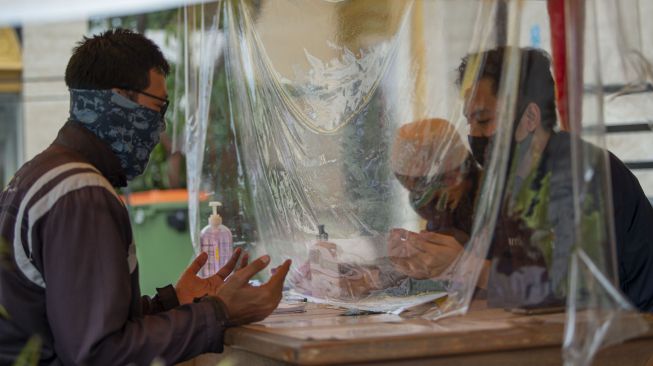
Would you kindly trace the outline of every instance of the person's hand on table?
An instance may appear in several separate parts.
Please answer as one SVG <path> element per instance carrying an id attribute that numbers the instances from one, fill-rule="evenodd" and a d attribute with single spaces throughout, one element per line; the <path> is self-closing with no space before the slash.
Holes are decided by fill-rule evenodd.
<path id="1" fill-rule="evenodd" d="M 291 261 L 287 260 L 273 271 L 274 273 L 267 282 L 259 286 L 253 286 L 249 284 L 249 280 L 268 265 L 270 261 L 270 257 L 266 255 L 257 259 L 250 264 L 244 267 L 239 269 L 226 279 L 224 283 L 218 290 L 216 296 L 225 306 L 229 321 L 232 325 L 240 325 L 263 320 L 275 310 L 281 300 L 284 281 L 291 265 Z"/>
<path id="2" fill-rule="evenodd" d="M 214 275 L 207 278 L 201 278 L 197 275 L 208 259 L 208 254 L 204 252 L 200 253 L 183 273 L 175 286 L 175 290 L 177 294 L 178 300 L 181 305 L 185 304 L 192 303 L 194 299 L 207 295 L 215 295 L 220 287 L 223 285 L 224 281 L 234 270 L 242 252 L 241 248 L 237 248 L 227 263 Z M 246 252 L 243 256 L 240 267 L 243 268 L 247 265 L 248 259 L 248 255 Z"/>
<path id="3" fill-rule="evenodd" d="M 388 241 L 388 249 L 389 257 L 396 270 L 410 277 L 417 279 L 427 279 L 436 277 L 442 274 L 456 260 L 463 250 L 463 246 L 452 236 L 433 232 L 426 232 L 416 233 L 402 229 L 392 229 L 389 234 Z"/>

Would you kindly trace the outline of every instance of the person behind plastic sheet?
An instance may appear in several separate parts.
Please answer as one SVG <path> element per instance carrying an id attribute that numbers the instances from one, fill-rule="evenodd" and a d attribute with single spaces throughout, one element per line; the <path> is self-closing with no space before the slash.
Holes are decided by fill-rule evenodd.
<path id="1" fill-rule="evenodd" d="M 494 258 L 489 281 L 497 282 L 496 288 L 505 290 L 515 281 L 505 274 L 520 270 L 519 266 L 531 270 L 531 278 L 521 278 L 523 282 L 533 284 L 528 292 L 507 294 L 501 291 L 496 292 L 495 298 L 506 298 L 510 301 L 510 295 L 520 297 L 511 301 L 533 306 L 539 300 L 546 302 L 552 297 L 560 299 L 565 292 L 569 255 L 574 242 L 573 231 L 574 214 L 571 166 L 571 139 L 569 133 L 556 131 L 557 120 L 554 84 L 549 56 L 543 51 L 535 49 L 518 49 L 520 71 L 511 159 L 502 209 L 491 254 Z M 610 168 L 618 271 L 620 288 L 637 308 L 644 311 L 653 311 L 653 250 L 653 209 L 636 178 L 617 157 L 608 153 Z M 482 165 L 489 155 L 491 142 L 497 127 L 497 107 L 496 98 L 504 60 L 510 49 L 498 48 L 480 54 L 467 56 L 459 66 L 459 85 L 461 85 L 467 66 L 472 58 L 480 62 L 478 83 L 464 91 L 466 98 L 465 112 L 470 128 L 469 140 L 475 156 Z M 601 203 L 601 188 L 594 179 L 584 200 L 580 219 L 589 227 L 595 214 L 600 213 L 599 204 L 609 209 L 610 204 Z M 604 153 L 595 146 L 582 142 L 582 151 L 595 156 Z M 535 282 L 543 278 L 549 288 L 535 289 Z M 542 272 L 542 263 L 547 270 Z"/>
<path id="2" fill-rule="evenodd" d="M 401 229 L 392 229 L 389 234 L 388 243 L 388 255 L 396 270 L 415 279 L 428 279 L 440 276 L 446 269 L 451 267 L 463 249 L 460 243 L 467 242 L 471 229 L 475 195 L 478 185 L 480 171 L 471 154 L 465 145 L 458 132 L 448 121 L 441 119 L 427 119 L 405 124 L 397 130 L 391 149 L 390 165 L 399 182 L 409 191 L 409 201 L 414 210 L 426 221 L 426 230 L 416 233 Z"/>
<path id="3" fill-rule="evenodd" d="M 165 80 L 169 67 L 156 45 L 142 35 L 125 30 L 110 30 L 102 34 L 83 39 L 75 49 L 66 69 L 65 81 L 70 90 L 70 116 L 53 143 L 45 150 L 23 166 L 0 196 L 0 231 L 9 248 L 3 248 L 0 269 L 0 303 L 3 311 L 0 320 L 0 364 L 10 364 L 33 335 L 42 339 L 39 364 L 146 365 L 157 359 L 173 364 L 207 352 L 222 352 L 224 328 L 264 319 L 277 307 L 290 262 L 284 262 L 268 282 L 259 287 L 249 286 L 248 280 L 268 265 L 270 258 L 266 255 L 247 265 L 247 255 L 238 250 L 224 267 L 213 277 L 202 279 L 196 275 L 208 258 L 205 254 L 199 255 L 182 275 L 176 285 L 161 288 L 155 297 L 141 296 L 133 236 L 127 210 L 114 190 L 142 173 L 165 125 L 164 116 L 168 103 Z M 240 256 L 242 264 L 235 268 Z"/>
<path id="4" fill-rule="evenodd" d="M 553 79 L 551 75 L 549 57 L 543 51 L 532 49 L 519 49 L 520 74 L 509 166 L 500 214 L 490 255 L 494 258 L 489 275 L 482 276 L 482 281 L 489 278 L 488 297 L 498 306 L 525 306 L 543 304 L 561 299 L 564 295 L 569 254 L 573 243 L 573 194 L 571 171 L 571 140 L 568 133 L 554 131 L 557 123 Z M 638 181 L 619 159 L 610 153 L 609 157 L 617 250 L 617 259 L 620 288 L 637 308 L 644 311 L 653 311 L 653 285 L 649 280 L 653 275 L 653 210 Z M 465 57 L 460 65 L 458 85 L 463 87 L 466 101 L 464 111 L 470 128 L 469 141 L 475 158 L 482 165 L 486 164 L 493 138 L 497 128 L 497 95 L 506 48 L 499 48 Z M 597 213 L 601 195 L 599 187 L 593 185 L 584 204 L 582 220 L 591 220 L 593 212 Z M 462 85 L 467 67 L 472 61 L 480 67 L 476 81 L 470 85 Z M 583 142 L 583 149 L 593 154 L 601 153 L 596 147 Z M 425 255 L 414 259 L 423 262 L 428 260 Z M 488 272 L 487 261 L 483 272 Z"/>

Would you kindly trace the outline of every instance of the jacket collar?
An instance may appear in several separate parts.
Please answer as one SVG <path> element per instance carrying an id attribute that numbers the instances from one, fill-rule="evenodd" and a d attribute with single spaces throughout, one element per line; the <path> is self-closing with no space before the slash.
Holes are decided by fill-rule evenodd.
<path id="1" fill-rule="evenodd" d="M 107 145 L 79 122 L 72 120 L 68 120 L 60 130 L 54 144 L 63 146 L 80 154 L 92 165 L 96 167 L 109 181 L 114 187 L 126 187 L 127 181 L 119 160 Z"/>

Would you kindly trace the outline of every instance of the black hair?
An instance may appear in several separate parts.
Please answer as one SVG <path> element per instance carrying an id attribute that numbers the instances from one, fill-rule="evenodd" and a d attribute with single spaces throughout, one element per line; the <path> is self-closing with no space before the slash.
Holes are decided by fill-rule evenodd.
<path id="1" fill-rule="evenodd" d="M 555 91 L 555 84 L 551 72 L 551 61 L 549 55 L 541 49 L 529 48 L 519 48 L 520 65 L 519 91 L 517 95 L 517 119 L 521 116 L 529 103 L 533 102 L 537 104 L 541 111 L 542 126 L 549 131 L 553 129 L 557 122 Z M 480 68 L 477 80 L 488 78 L 492 80 L 494 93 L 497 95 L 504 65 L 504 56 L 510 49 L 506 47 L 499 47 L 494 49 L 464 56 L 457 70 L 459 76 L 455 83 L 460 87 L 463 81 L 468 64 L 472 59 L 479 62 Z"/>
<path id="2" fill-rule="evenodd" d="M 90 38 L 84 37 L 74 49 L 65 71 L 65 81 L 67 86 L 72 89 L 101 89 L 122 88 L 138 91 L 146 89 L 150 84 L 149 71 L 154 68 L 164 75 L 168 75 L 170 67 L 157 45 L 141 34 L 120 28 L 110 30 Z"/>

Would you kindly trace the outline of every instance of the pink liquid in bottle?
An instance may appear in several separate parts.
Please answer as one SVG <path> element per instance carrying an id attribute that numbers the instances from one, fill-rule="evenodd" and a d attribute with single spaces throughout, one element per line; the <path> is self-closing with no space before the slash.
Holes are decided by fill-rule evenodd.
<path id="1" fill-rule="evenodd" d="M 208 259 L 201 271 L 200 275 L 205 278 L 216 274 L 226 263 L 233 254 L 233 239 L 231 231 L 226 226 L 222 224 L 222 218 L 217 213 L 217 209 L 221 204 L 218 202 L 210 202 L 209 204 L 213 209 L 213 213 L 209 219 L 209 224 L 201 230 L 200 241 L 201 251 L 208 253 Z"/>

